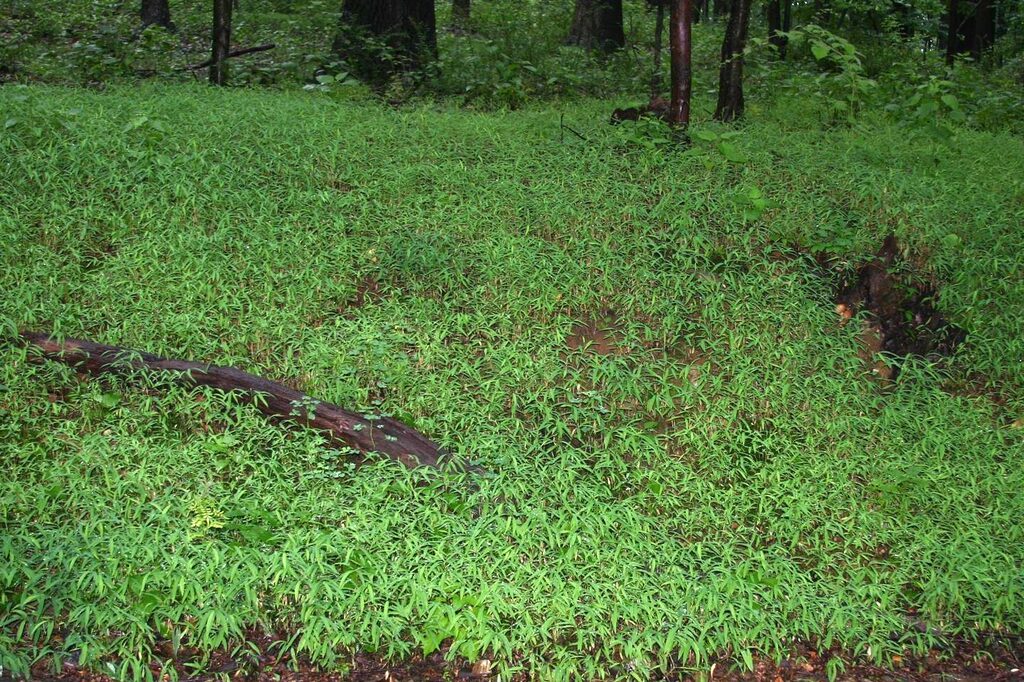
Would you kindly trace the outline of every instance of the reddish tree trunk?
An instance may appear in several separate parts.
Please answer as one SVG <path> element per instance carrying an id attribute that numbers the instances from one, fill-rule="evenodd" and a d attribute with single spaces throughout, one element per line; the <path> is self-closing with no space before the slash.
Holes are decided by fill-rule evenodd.
<path id="1" fill-rule="evenodd" d="M 714 117 L 722 121 L 732 121 L 742 116 L 744 107 L 743 90 L 743 51 L 745 47 L 751 4 L 751 0 L 732 0 L 731 12 L 722 47 L 718 97 L 718 101 Z"/>
<path id="2" fill-rule="evenodd" d="M 623 48 L 625 43 L 622 0 L 576 0 L 574 15 L 567 39 L 566 44 L 608 52 Z"/>
<path id="3" fill-rule="evenodd" d="M 177 382 L 187 386 L 208 386 L 227 391 L 236 391 L 261 412 L 275 419 L 290 420 L 325 433 L 336 444 L 366 452 L 378 452 L 411 468 L 422 466 L 438 467 L 444 462 L 445 454 L 441 448 L 425 436 L 398 421 L 385 417 L 370 419 L 332 404 L 318 401 L 305 394 L 278 383 L 232 368 L 182 360 L 166 359 L 150 354 L 84 340 L 55 340 L 44 334 L 21 332 L 20 339 L 39 353 L 41 358 L 62 362 L 92 374 L 113 373 L 136 370 L 146 370 L 172 373 Z M 466 470 L 481 471 L 471 465 Z"/>
<path id="4" fill-rule="evenodd" d="M 670 27 L 671 96 L 667 121 L 673 125 L 684 128 L 688 127 L 690 120 L 690 110 L 692 83 L 692 62 L 691 58 L 692 44 L 692 0 L 671 0 Z"/>
<path id="5" fill-rule="evenodd" d="M 227 59 L 230 51 L 232 0 L 214 0 L 213 17 L 212 46 L 211 65 L 209 73 L 210 83 L 219 86 L 226 85 L 228 66 Z"/>

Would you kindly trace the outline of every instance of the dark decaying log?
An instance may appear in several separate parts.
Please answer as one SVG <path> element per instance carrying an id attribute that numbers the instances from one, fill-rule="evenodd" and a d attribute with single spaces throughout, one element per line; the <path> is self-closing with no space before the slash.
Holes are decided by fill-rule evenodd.
<path id="1" fill-rule="evenodd" d="M 148 370 L 173 373 L 176 381 L 187 386 L 208 386 L 227 391 L 237 392 L 247 401 L 271 418 L 293 420 L 297 423 L 324 432 L 334 444 L 354 448 L 360 451 L 381 453 L 411 468 L 423 466 L 446 469 L 447 455 L 438 445 L 419 432 L 398 421 L 385 417 L 371 419 L 319 400 L 286 386 L 233 368 L 183 360 L 167 359 L 146 353 L 84 340 L 65 339 L 60 341 L 42 333 L 20 332 L 20 339 L 39 354 L 34 358 L 54 360 L 94 374 L 119 373 L 128 370 Z M 480 473 L 480 469 L 471 465 L 454 467 L 459 470 Z"/>

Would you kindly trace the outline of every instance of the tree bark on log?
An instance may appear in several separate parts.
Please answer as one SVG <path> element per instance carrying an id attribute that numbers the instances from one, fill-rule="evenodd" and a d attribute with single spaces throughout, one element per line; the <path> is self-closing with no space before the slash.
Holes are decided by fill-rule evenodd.
<path id="1" fill-rule="evenodd" d="M 22 332 L 18 335 L 23 343 L 40 354 L 32 360 L 50 360 L 60 362 L 95 375 L 140 370 L 174 373 L 174 380 L 185 386 L 209 386 L 220 390 L 237 392 L 258 410 L 275 420 L 292 420 L 301 425 L 323 432 L 333 444 L 366 452 L 380 453 L 410 468 L 423 467 L 446 468 L 448 454 L 424 435 L 397 420 L 385 417 L 371 419 L 329 403 L 323 402 L 283 385 L 237 369 L 184 360 L 167 359 L 151 354 L 85 340 L 66 339 L 59 340 L 42 333 Z M 464 472 L 481 473 L 481 469 L 472 465 L 455 467 Z"/>

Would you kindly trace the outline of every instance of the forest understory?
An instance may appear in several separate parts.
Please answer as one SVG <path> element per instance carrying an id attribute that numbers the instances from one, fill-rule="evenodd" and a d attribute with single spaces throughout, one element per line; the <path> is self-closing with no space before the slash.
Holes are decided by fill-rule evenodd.
<path id="1" fill-rule="evenodd" d="M 1024 11 L 1019 0 L 950 0 L 946 3 L 639 0 L 456 0 L 176 0 L 73 0 L 61 5 L 9 0 L 0 13 L 0 680 L 365 680 L 1008 681 L 1024 679 L 1024 248 Z"/>

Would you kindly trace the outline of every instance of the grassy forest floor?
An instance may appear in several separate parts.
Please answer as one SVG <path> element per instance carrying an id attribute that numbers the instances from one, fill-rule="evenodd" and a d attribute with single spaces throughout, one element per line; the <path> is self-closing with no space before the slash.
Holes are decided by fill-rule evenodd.
<path id="1" fill-rule="evenodd" d="M 85 379 L 65 366 L 32 364 L 18 344 L 0 345 L 0 662 L 5 672 L 86 669 L 138 679 L 150 671 L 254 673 L 273 662 L 345 672 L 373 660 L 489 661 L 506 677 L 527 670 L 546 679 L 635 678 L 740 670 L 784 677 L 896 668 L 903 679 L 934 670 L 936 657 L 983 650 L 997 656 L 975 679 L 1011 676 L 1024 627 L 1024 327 L 1023 316 L 1024 142 L 1017 136 L 964 130 L 943 144 L 879 119 L 821 130 L 800 100 L 759 108 L 725 145 L 699 140 L 683 152 L 643 125 L 607 126 L 612 102 L 592 100 L 487 115 L 430 103 L 394 109 L 307 92 L 213 91 L 202 86 L 142 86 L 95 92 L 40 87 L 0 89 L 6 127 L 0 135 L 0 320 L 7 333 L 30 328 L 247 369 L 342 405 L 400 418 L 493 473 L 476 481 L 409 470 L 374 458 L 359 467 L 312 432 L 277 427 L 226 395 L 148 380 Z M 861 326 L 835 314 L 836 278 L 870 257 L 889 233 L 896 234 L 915 277 L 939 289 L 938 308 L 968 335 L 952 357 L 906 360 L 894 381 L 865 361 Z M 830 254 L 831 272 L 811 255 Z M 561 115 L 585 140 L 560 128 Z"/>

